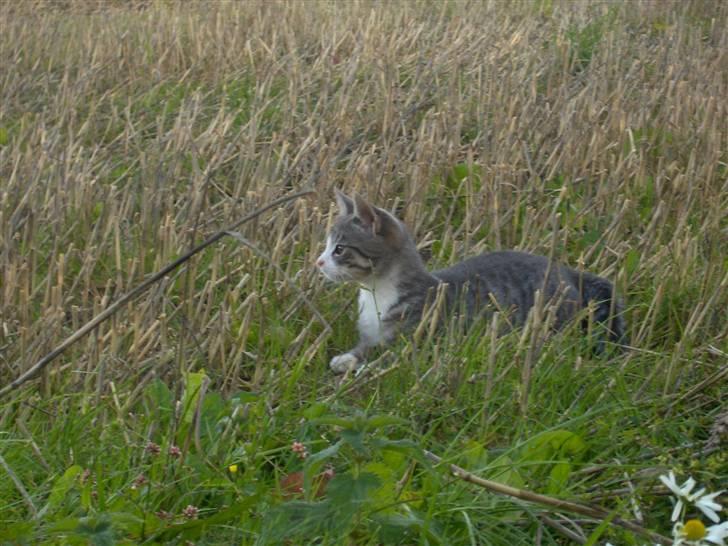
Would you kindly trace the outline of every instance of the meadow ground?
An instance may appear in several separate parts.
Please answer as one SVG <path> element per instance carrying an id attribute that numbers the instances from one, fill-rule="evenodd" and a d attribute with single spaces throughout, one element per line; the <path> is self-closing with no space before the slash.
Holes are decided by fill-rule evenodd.
<path id="1" fill-rule="evenodd" d="M 0 399 L 0 543 L 21 544 L 282 544 L 644 544 L 646 537 L 612 524 L 620 518 L 669 537 L 672 502 L 657 477 L 670 469 L 713 490 L 725 486 L 728 364 L 728 33 L 727 2 L 437 2 L 106 2 L 67 1 L 0 4 L 0 387 L 10 383 L 104 308 L 200 241 L 276 198 L 309 188 L 316 192 L 262 215 L 192 258 L 49 364 L 36 379 L 5 391 Z M 546 254 L 613 279 L 626 300 L 631 349 L 595 358 L 576 328 L 548 337 L 537 313 L 523 330 L 498 338 L 489 322 L 464 331 L 453 322 L 440 334 L 400 340 L 360 377 L 334 377 L 326 363 L 355 340 L 354 286 L 328 286 L 312 266 L 333 213 L 332 188 L 358 191 L 403 216 L 435 268 L 482 251 L 512 247 Z M 423 448 L 480 476 L 515 488 L 605 509 L 601 518 L 501 495 L 458 479 L 423 456 Z"/>

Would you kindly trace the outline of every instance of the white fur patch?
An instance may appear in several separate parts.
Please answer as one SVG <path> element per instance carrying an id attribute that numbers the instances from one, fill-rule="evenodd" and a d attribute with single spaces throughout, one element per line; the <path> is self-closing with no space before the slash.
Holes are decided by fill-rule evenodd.
<path id="1" fill-rule="evenodd" d="M 332 358 L 330 365 L 331 370 L 335 373 L 344 373 L 350 370 L 356 370 L 359 365 L 359 360 L 353 353 L 347 353 L 339 355 Z"/>
<path id="2" fill-rule="evenodd" d="M 324 262 L 320 267 L 322 273 L 330 280 L 337 282 L 341 280 L 341 274 L 333 259 L 333 254 L 335 247 L 330 236 L 328 236 L 326 242 L 326 247 L 323 253 L 318 258 L 318 260 Z"/>
<path id="3" fill-rule="evenodd" d="M 379 279 L 372 287 L 361 288 L 359 292 L 359 307 L 358 328 L 361 336 L 372 344 L 378 344 L 385 340 L 385 333 L 382 326 L 382 320 L 399 299 L 399 294 L 396 285 L 389 280 L 385 280 Z"/>

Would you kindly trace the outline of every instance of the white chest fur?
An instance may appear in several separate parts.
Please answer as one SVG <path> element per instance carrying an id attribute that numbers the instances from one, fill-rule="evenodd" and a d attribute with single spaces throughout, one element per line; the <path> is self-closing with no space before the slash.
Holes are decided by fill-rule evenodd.
<path id="1" fill-rule="evenodd" d="M 382 322 L 391 308 L 399 301 L 399 295 L 396 286 L 392 283 L 380 281 L 380 282 L 371 287 L 361 288 L 359 292 L 359 310 L 358 327 L 360 335 L 372 344 L 378 344 L 385 340 L 386 336 Z"/>

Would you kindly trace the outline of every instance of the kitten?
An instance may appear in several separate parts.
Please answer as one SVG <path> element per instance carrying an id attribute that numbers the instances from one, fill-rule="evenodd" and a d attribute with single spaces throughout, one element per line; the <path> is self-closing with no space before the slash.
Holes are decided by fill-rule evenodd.
<path id="1" fill-rule="evenodd" d="M 334 372 L 340 373 L 357 368 L 364 363 L 367 354 L 372 348 L 391 342 L 400 331 L 412 329 L 418 324 L 428 303 L 439 286 L 445 282 L 446 306 L 452 306 L 457 299 L 469 316 L 494 310 L 493 298 L 499 309 L 512 311 L 508 318 L 513 325 L 523 325 L 534 303 L 536 290 L 543 290 L 544 301 L 559 304 L 556 310 L 554 327 L 559 328 L 593 300 L 596 304 L 594 320 L 606 326 L 610 340 L 620 342 L 625 341 L 625 327 L 620 300 L 613 302 L 614 288 L 608 280 L 586 272 L 580 272 L 556 263 L 550 263 L 547 257 L 516 251 L 499 251 L 472 257 L 449 268 L 431 272 L 427 272 L 413 239 L 404 224 L 387 211 L 370 205 L 356 194 L 353 199 L 336 190 L 339 215 L 327 237 L 326 248 L 317 261 L 317 265 L 327 278 L 335 282 L 355 281 L 360 285 L 358 326 L 359 342 L 353 349 L 332 359 L 329 365 Z"/>

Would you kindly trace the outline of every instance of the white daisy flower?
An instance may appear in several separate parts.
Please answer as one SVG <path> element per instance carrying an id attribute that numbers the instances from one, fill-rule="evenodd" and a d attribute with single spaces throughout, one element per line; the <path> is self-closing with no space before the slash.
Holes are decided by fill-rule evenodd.
<path id="1" fill-rule="evenodd" d="M 725 546 L 724 539 L 728 538 L 728 521 L 707 528 L 707 533 L 704 539 L 714 545 Z"/>
<path id="2" fill-rule="evenodd" d="M 671 470 L 667 476 L 663 475 L 659 476 L 659 478 L 662 482 L 676 496 L 677 501 L 671 516 L 671 521 L 675 522 L 680 516 L 686 501 L 690 501 L 690 493 L 696 484 L 695 480 L 690 476 L 681 487 L 678 485 L 673 472 Z"/>
<path id="3" fill-rule="evenodd" d="M 719 491 L 708 495 L 701 496 L 694 501 L 697 508 L 701 510 L 711 521 L 718 523 L 720 519 L 717 513 L 722 510 L 722 505 L 713 500 L 725 491 Z"/>

